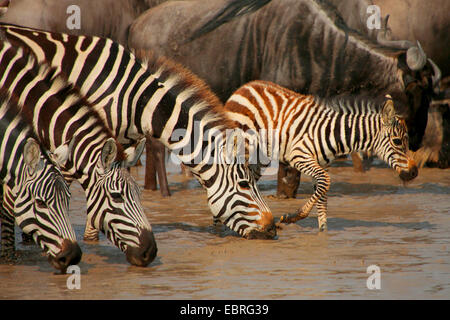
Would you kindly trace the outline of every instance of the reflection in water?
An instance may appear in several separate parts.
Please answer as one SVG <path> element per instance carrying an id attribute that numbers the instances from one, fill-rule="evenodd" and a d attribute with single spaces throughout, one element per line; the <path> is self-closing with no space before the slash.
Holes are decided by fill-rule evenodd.
<path id="1" fill-rule="evenodd" d="M 331 167 L 330 171 L 332 182 L 329 197 L 328 232 L 318 233 L 315 211 L 307 218 L 295 224 L 283 226 L 276 240 L 245 240 L 223 226 L 214 226 L 206 201 L 206 195 L 195 180 L 184 177 L 173 170 L 169 176 L 172 198 L 162 198 L 159 192 L 144 191 L 142 197 L 146 212 L 153 228 L 158 245 L 158 257 L 148 268 L 129 266 L 123 254 L 102 236 L 98 243 L 82 241 L 86 212 L 83 192 L 78 185 L 73 185 L 70 213 L 83 253 L 80 290 L 68 290 L 66 286 L 67 275 L 56 275 L 36 246 L 18 245 L 20 258 L 15 265 L 0 264 L 0 298 L 7 299 L 13 298 L 102 299 L 288 299 L 315 298 L 450 298 L 450 260 L 449 251 L 450 217 L 450 170 L 422 169 L 417 179 L 405 186 L 389 168 L 375 167 L 363 174 L 355 173 L 351 167 Z M 280 200 L 266 198 L 276 219 L 287 212 L 295 212 L 312 193 L 311 179 L 303 176 L 297 199 Z M 365 283 L 369 275 L 366 271 L 369 265 L 378 265 L 381 271 L 381 290 L 368 290 Z M 273 194 L 276 189 L 275 177 L 263 177 L 260 186 L 264 197 Z M 131 170 L 143 186 L 144 167 Z"/>

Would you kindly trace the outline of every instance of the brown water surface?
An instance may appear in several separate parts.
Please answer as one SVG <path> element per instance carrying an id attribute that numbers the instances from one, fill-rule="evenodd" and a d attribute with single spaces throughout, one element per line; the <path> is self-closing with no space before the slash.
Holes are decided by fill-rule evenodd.
<path id="1" fill-rule="evenodd" d="M 146 212 L 154 231 L 158 246 L 158 256 L 152 264 L 145 268 L 134 267 L 127 263 L 124 255 L 101 235 L 99 243 L 82 241 L 86 213 L 84 195 L 78 184 L 71 186 L 72 197 L 70 213 L 83 253 L 81 264 L 81 288 L 69 290 L 67 286 L 68 275 L 56 274 L 37 247 L 20 244 L 20 235 L 16 229 L 17 246 L 20 259 L 14 264 L 0 264 L 0 299 L 302 299 L 316 298 L 336 299 L 340 298 L 361 299 L 450 299 L 450 293 L 450 170 L 421 168 L 418 178 L 405 187 L 391 169 L 382 166 L 374 167 L 364 174 L 356 173 L 348 166 L 330 167 L 332 183 L 329 196 L 328 231 L 319 233 L 315 211 L 306 219 L 280 229 L 276 240 L 245 240 L 223 227 L 214 225 L 206 203 L 206 194 L 196 181 L 179 174 L 178 168 L 172 169 L 169 178 L 172 197 L 163 199 L 158 191 L 144 191 L 142 197 Z M 297 199 L 277 200 L 268 198 L 276 189 L 275 177 L 264 177 L 259 186 L 277 220 L 282 214 L 293 212 L 303 204 L 312 191 L 311 180 L 303 176 Z M 381 289 L 369 290 L 366 284 L 368 278 L 367 267 L 377 265 L 381 272 Z M 131 171 L 143 186 L 144 166 Z"/>

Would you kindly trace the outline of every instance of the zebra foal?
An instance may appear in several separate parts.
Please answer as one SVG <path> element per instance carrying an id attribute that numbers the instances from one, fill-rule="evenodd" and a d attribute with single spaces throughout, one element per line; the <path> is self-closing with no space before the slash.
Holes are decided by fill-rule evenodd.
<path id="1" fill-rule="evenodd" d="M 31 128 L 21 115 L 21 109 L 15 97 L 10 97 L 6 91 L 0 88 L 0 180 L 4 185 L 4 196 L 2 203 L 5 210 L 0 210 L 1 230 L 1 255 L 8 257 L 14 253 L 14 223 L 16 222 L 21 229 L 32 237 L 48 256 L 49 263 L 58 269 L 65 270 L 70 264 L 77 264 L 81 259 L 81 250 L 76 241 L 76 237 L 67 215 L 70 201 L 70 191 L 57 165 L 67 157 L 67 145 L 59 146 L 52 154 L 45 151 Z M 13 195 L 12 199 L 6 195 Z"/>
<path id="2" fill-rule="evenodd" d="M 262 141 L 268 141 L 268 144 L 258 146 L 267 156 L 273 157 L 275 153 L 269 147 L 276 145 L 274 141 L 278 138 L 278 160 L 313 178 L 315 183 L 315 193 L 297 213 L 280 217 L 280 222 L 291 223 L 307 217 L 314 205 L 317 205 L 319 229 L 324 231 L 327 227 L 327 195 L 330 185 L 330 177 L 325 169 L 336 157 L 349 154 L 356 151 L 371 151 L 395 170 L 403 181 L 413 180 L 418 174 L 416 163 L 406 155 L 408 138 L 405 120 L 395 113 L 394 105 L 391 97 L 371 98 L 352 96 L 348 97 L 322 98 L 309 95 L 302 95 L 270 82 L 260 81 L 253 81 L 239 88 L 228 100 L 225 106 L 229 117 L 238 122 L 241 128 L 258 132 L 262 129 L 266 129 L 266 137 L 257 137 Z"/>

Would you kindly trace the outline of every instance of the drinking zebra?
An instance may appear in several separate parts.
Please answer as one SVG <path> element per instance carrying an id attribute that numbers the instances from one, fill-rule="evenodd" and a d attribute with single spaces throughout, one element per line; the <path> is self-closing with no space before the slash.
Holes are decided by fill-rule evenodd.
<path id="1" fill-rule="evenodd" d="M 144 147 L 144 140 L 137 145 L 124 149 L 115 139 L 98 115 L 72 84 L 67 84 L 64 78 L 46 64 L 38 65 L 34 57 L 26 54 L 22 48 L 13 47 L 9 42 L 4 41 L 0 43 L 0 85 L 16 96 L 24 103 L 23 114 L 47 149 L 54 150 L 57 145 L 69 142 L 69 156 L 62 166 L 63 174 L 68 181 L 77 180 L 85 191 L 87 202 L 87 223 L 104 233 L 111 242 L 125 252 L 128 261 L 134 265 L 146 266 L 155 258 L 157 250 L 151 227 L 145 215 L 141 204 L 139 187 L 126 168 L 135 164 Z"/>
<path id="2" fill-rule="evenodd" d="M 14 221 L 25 232 L 32 236 L 33 240 L 47 253 L 49 262 L 57 269 L 64 270 L 70 265 L 78 263 L 81 259 L 81 251 L 76 241 L 76 237 L 67 215 L 69 206 L 70 194 L 69 189 L 57 165 L 67 156 L 67 147 L 63 145 L 55 149 L 54 154 L 47 154 L 38 141 L 31 128 L 21 116 L 20 108 L 14 98 L 9 96 L 6 91 L 0 88 L 0 180 L 9 191 L 13 198 L 3 198 L 3 205 L 9 210 L 0 210 L 2 243 L 0 255 L 8 257 L 14 254 Z"/>
<path id="3" fill-rule="evenodd" d="M 273 83 L 262 81 L 255 81 L 242 86 L 230 97 L 225 106 L 229 117 L 236 120 L 242 128 L 258 132 L 262 129 L 267 129 L 266 135 L 258 138 L 269 142 L 261 147 L 265 155 L 273 156 L 272 150 L 268 149 L 271 145 L 276 145 L 273 139 L 279 139 L 278 160 L 312 177 L 315 183 L 315 192 L 307 202 L 296 214 L 282 216 L 280 222 L 291 223 L 307 217 L 313 206 L 317 205 L 319 227 L 320 231 L 326 229 L 327 203 L 327 194 L 330 184 L 330 177 L 325 169 L 337 156 L 346 155 L 354 151 L 371 151 L 395 169 L 403 181 L 408 181 L 417 177 L 418 171 L 414 161 L 407 156 L 408 137 L 404 119 L 395 114 L 393 100 L 388 96 L 381 98 L 348 97 L 320 98 L 309 95 L 301 95 Z"/>
<path id="4" fill-rule="evenodd" d="M 223 111 L 223 106 L 204 83 L 184 68 L 166 59 L 159 59 L 144 51 L 137 52 L 136 56 L 128 51 L 122 46 L 108 39 L 84 36 L 74 36 L 43 31 L 22 27 L 0 24 L 0 30 L 4 32 L 4 37 L 16 45 L 29 48 L 39 61 L 47 61 L 67 75 L 68 81 L 75 84 L 97 110 L 121 143 L 129 143 L 144 136 L 155 137 L 180 158 L 207 191 L 209 205 L 214 217 L 244 237 L 249 238 L 273 238 L 276 233 L 271 212 L 259 192 L 246 164 L 237 162 L 235 157 L 228 157 L 220 150 L 225 150 L 226 139 L 214 139 L 214 144 L 207 132 L 217 130 L 224 136 L 226 130 L 232 128 L 233 123 L 227 119 Z M 181 136 L 173 137 L 180 132 L 184 132 Z M 204 159 L 214 159 L 218 161 L 210 161 Z M 193 146 L 189 151 L 187 146 Z"/>

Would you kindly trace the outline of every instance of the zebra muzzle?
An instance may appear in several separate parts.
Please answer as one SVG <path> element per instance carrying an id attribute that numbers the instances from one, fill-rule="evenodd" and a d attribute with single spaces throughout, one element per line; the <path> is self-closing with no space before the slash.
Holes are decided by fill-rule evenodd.
<path id="1" fill-rule="evenodd" d="M 139 236 L 140 247 L 133 247 L 129 246 L 125 251 L 127 260 L 130 264 L 137 266 L 145 267 L 152 262 L 155 258 L 157 254 L 157 248 L 156 241 L 154 237 L 153 232 L 145 229 L 143 229 Z"/>
<path id="2" fill-rule="evenodd" d="M 418 170 L 417 166 L 413 160 L 408 160 L 408 170 L 404 170 L 400 171 L 399 176 L 401 180 L 405 182 L 410 181 L 417 177 L 418 175 Z"/>
<path id="3" fill-rule="evenodd" d="M 72 241 L 67 239 L 64 239 L 61 246 L 61 252 L 55 256 L 49 256 L 48 259 L 49 263 L 55 268 L 59 270 L 64 274 L 68 266 L 78 264 L 81 260 L 82 252 L 77 242 Z"/>
<path id="4" fill-rule="evenodd" d="M 276 227 L 274 223 L 269 224 L 264 230 L 260 230 L 254 229 L 248 232 L 245 237 L 247 239 L 260 239 L 264 240 L 273 239 L 275 238 L 277 234 Z"/>

